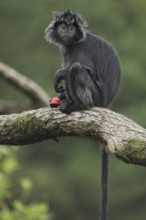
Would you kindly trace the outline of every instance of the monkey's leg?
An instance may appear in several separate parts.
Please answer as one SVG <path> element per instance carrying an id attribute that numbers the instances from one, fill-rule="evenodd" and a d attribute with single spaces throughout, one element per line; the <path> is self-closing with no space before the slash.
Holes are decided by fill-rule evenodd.
<path id="1" fill-rule="evenodd" d="M 95 80 L 92 79 L 92 75 L 90 73 L 90 69 L 88 69 L 84 66 L 81 65 L 81 64 L 77 62 L 72 65 L 67 74 L 65 80 L 65 88 L 67 99 L 61 104 L 60 109 L 61 111 L 69 114 L 73 111 L 83 110 L 88 109 L 94 106 L 102 106 L 100 105 L 101 99 L 101 94 L 97 84 Z"/>
<path id="2" fill-rule="evenodd" d="M 102 159 L 101 157 L 102 162 L 102 166 L 101 181 L 102 190 L 100 191 L 102 191 L 101 206 L 100 216 L 100 220 L 107 220 L 107 214 L 108 198 L 108 152 L 107 154 L 105 150 L 103 150 L 102 155 Z"/>
<path id="3" fill-rule="evenodd" d="M 88 109 L 94 106 L 94 100 L 93 100 L 96 94 L 96 98 L 98 101 L 98 91 L 96 87 L 95 82 L 93 81 L 91 76 L 86 68 L 79 63 L 77 62 L 73 64 L 69 70 L 65 82 L 66 93 L 69 98 L 69 100 L 72 100 L 74 105 L 73 107 L 74 111 L 86 109 Z"/>

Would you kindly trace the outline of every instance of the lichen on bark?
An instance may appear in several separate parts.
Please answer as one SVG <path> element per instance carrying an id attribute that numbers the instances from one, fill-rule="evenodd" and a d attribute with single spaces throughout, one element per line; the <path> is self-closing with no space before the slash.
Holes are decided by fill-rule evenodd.
<path id="1" fill-rule="evenodd" d="M 129 140 L 126 144 L 121 152 L 116 153 L 117 155 L 117 157 L 121 158 L 123 160 L 127 163 L 131 163 L 131 160 L 133 164 L 137 164 L 141 165 L 146 166 L 146 142 L 141 140 L 136 140 L 132 139 L 134 140 Z"/>

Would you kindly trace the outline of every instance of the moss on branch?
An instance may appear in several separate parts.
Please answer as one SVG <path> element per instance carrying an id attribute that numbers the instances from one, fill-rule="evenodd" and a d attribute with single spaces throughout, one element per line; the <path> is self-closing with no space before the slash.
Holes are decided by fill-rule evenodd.
<path id="1" fill-rule="evenodd" d="M 107 151 L 115 155 L 120 158 L 127 163 L 131 163 L 146 166 L 146 130 L 137 124 L 133 121 L 117 113 L 103 108 L 93 108 L 87 111 L 75 112 L 68 115 L 62 113 L 57 109 L 42 108 L 42 109 L 27 111 L 20 114 L 16 114 L 6 115 L 0 116 L 0 144 L 19 145 L 24 145 L 42 141 L 42 140 L 51 138 L 56 139 L 61 136 L 87 136 L 103 143 Z"/>

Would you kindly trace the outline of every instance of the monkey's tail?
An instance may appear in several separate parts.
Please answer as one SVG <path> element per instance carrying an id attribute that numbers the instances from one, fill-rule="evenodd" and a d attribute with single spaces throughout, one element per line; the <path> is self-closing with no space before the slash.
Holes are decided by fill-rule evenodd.
<path id="1" fill-rule="evenodd" d="M 107 216 L 108 200 L 108 152 L 107 154 L 105 150 L 103 150 L 102 155 L 102 168 L 101 181 L 102 191 L 101 204 L 100 219 L 101 220 L 107 220 Z"/>

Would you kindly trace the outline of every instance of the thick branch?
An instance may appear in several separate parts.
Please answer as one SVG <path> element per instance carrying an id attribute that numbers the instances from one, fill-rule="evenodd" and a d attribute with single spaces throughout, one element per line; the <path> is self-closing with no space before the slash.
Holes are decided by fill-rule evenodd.
<path id="1" fill-rule="evenodd" d="M 14 86 L 21 91 L 30 98 L 31 98 L 33 102 L 38 103 L 39 103 L 43 106 L 48 106 L 48 103 L 49 97 L 45 91 L 37 84 L 36 83 L 25 76 L 19 73 L 18 72 L 7 65 L 1 62 L 0 63 L 0 77 Z"/>
<path id="2" fill-rule="evenodd" d="M 29 111 L 19 114 L 6 115 L 0 116 L 0 144 L 21 145 L 28 144 L 37 142 L 45 139 L 52 138 L 56 138 L 62 136 L 87 136 L 95 139 L 101 142 L 108 152 L 114 154 L 126 162 L 146 166 L 146 130 L 131 120 L 117 113 L 111 111 L 107 109 L 99 108 L 94 108 L 90 110 L 86 111 L 79 112 L 75 112 L 69 115 L 64 114 L 55 109 L 43 108 L 41 109 Z"/>

